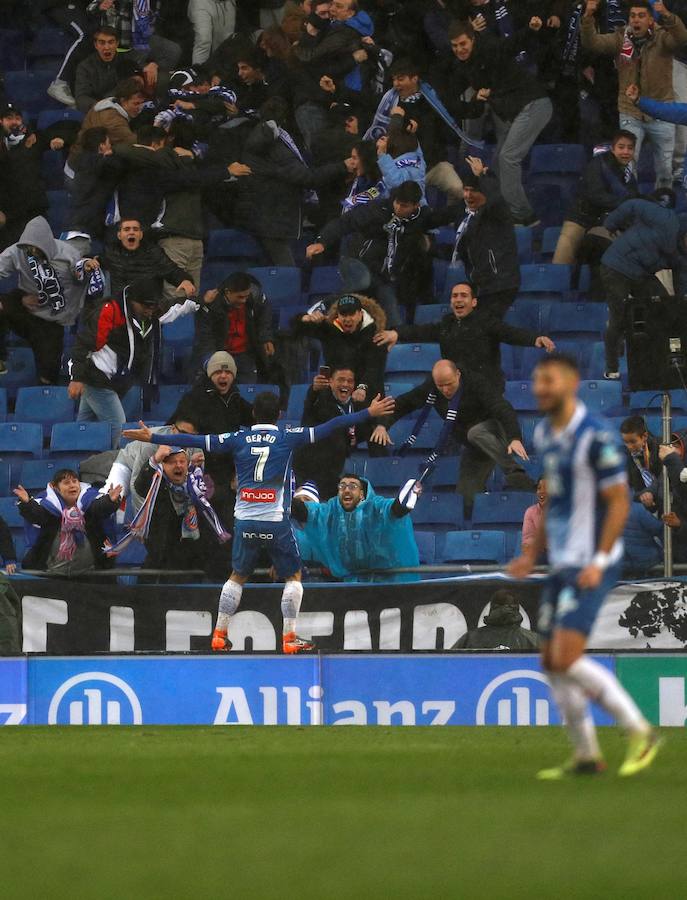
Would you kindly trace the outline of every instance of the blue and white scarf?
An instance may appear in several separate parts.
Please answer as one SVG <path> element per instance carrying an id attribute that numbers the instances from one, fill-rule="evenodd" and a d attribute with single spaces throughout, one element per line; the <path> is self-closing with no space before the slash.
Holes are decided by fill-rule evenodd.
<path id="1" fill-rule="evenodd" d="M 459 246 L 475 216 L 477 211 L 475 210 L 470 210 L 466 208 L 466 215 L 460 223 L 456 231 L 453 251 L 451 259 L 451 263 L 455 263 L 459 257 Z"/>
<path id="2" fill-rule="evenodd" d="M 85 268 L 86 258 L 78 261 L 75 268 L 76 274 L 78 281 L 87 281 L 87 296 L 90 298 L 96 298 L 104 295 L 105 284 L 101 269 L 99 267 L 88 273 Z"/>
<path id="3" fill-rule="evenodd" d="M 50 305 L 53 315 L 57 315 L 65 306 L 65 301 L 58 275 L 49 262 L 38 258 L 27 252 L 26 258 L 31 277 L 35 284 L 40 307 Z"/>
<path id="4" fill-rule="evenodd" d="M 390 277 L 393 277 L 393 272 L 398 245 L 398 241 L 405 231 L 405 226 L 410 222 L 415 220 L 420 215 L 420 208 L 412 216 L 407 219 L 401 219 L 395 215 L 383 226 L 383 230 L 387 233 L 387 251 L 381 272 L 387 272 Z"/>
<path id="5" fill-rule="evenodd" d="M 449 441 L 455 425 L 463 392 L 462 383 L 453 398 L 451 398 L 445 419 L 435 447 L 425 460 L 421 464 L 418 469 L 419 475 L 418 481 L 422 482 L 430 476 L 434 469 L 439 458 L 444 451 Z M 423 408 L 417 417 L 411 433 L 398 450 L 396 455 L 402 457 L 414 446 L 421 431 L 437 401 L 439 395 L 433 390 L 428 394 Z"/>
<path id="6" fill-rule="evenodd" d="M 568 24 L 564 46 L 562 52 L 562 58 L 564 65 L 564 72 L 568 75 L 573 74 L 576 70 L 581 42 L 580 28 L 582 13 L 585 6 L 584 2 L 578 2 L 573 9 L 568 20 Z"/>
<path id="7" fill-rule="evenodd" d="M 278 138 L 298 159 L 307 169 L 309 167 L 297 145 L 290 134 L 284 128 L 278 127 Z M 304 189 L 304 202 L 317 203 L 319 198 L 315 189 Z"/>
<path id="8" fill-rule="evenodd" d="M 441 101 L 436 92 L 428 83 L 420 81 L 420 92 L 407 100 L 423 97 L 451 130 L 465 143 L 471 146 L 480 148 L 484 146 L 484 142 L 472 138 L 463 131 Z M 391 116 L 391 111 L 399 102 L 399 92 L 392 88 L 384 94 L 379 104 L 372 123 L 364 136 L 364 140 L 376 140 L 387 134 L 389 124 Z"/>

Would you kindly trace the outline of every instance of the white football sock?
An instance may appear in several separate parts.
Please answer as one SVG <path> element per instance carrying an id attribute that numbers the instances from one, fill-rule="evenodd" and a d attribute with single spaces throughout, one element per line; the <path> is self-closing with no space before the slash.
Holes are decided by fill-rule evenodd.
<path id="1" fill-rule="evenodd" d="M 645 733 L 650 730 L 650 726 L 631 697 L 620 684 L 614 674 L 589 657 L 582 656 L 569 667 L 566 674 L 583 690 L 589 699 L 600 705 L 613 716 L 622 728 L 631 733 Z"/>
<path id="2" fill-rule="evenodd" d="M 240 604 L 243 588 L 240 584 L 229 579 L 223 586 L 219 600 L 219 610 L 215 628 L 226 633 L 231 618 L 236 612 Z"/>
<path id="3" fill-rule="evenodd" d="M 563 719 L 567 731 L 574 748 L 575 759 L 579 761 L 599 760 L 602 756 L 598 742 L 595 728 L 586 696 L 580 687 L 564 673 L 548 673 L 548 678 L 553 696 Z"/>
<path id="4" fill-rule="evenodd" d="M 300 581 L 293 580 L 286 582 L 282 595 L 281 608 L 283 619 L 283 634 L 297 631 L 297 618 L 300 610 L 303 594 L 303 587 Z"/>

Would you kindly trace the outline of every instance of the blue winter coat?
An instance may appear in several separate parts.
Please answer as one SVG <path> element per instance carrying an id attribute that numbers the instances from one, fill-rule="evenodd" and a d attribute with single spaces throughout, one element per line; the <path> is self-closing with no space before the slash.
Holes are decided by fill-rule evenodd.
<path id="1" fill-rule="evenodd" d="M 678 257 L 678 240 L 684 232 L 686 223 L 680 220 L 685 218 L 649 200 L 633 199 L 624 202 L 608 215 L 604 224 L 610 232 L 621 232 L 602 256 L 602 264 L 634 280 L 641 280 L 663 269 L 670 269 L 682 263 Z"/>
<path id="2" fill-rule="evenodd" d="M 419 566 L 419 556 L 410 515 L 397 517 L 390 511 L 396 500 L 377 495 L 367 481 L 367 496 L 352 512 L 344 512 L 337 496 L 324 503 L 307 503 L 308 518 L 301 529 L 296 530 L 296 535 L 303 558 L 319 562 L 328 568 L 334 576 L 348 582 L 389 581 L 404 581 L 417 580 L 418 575 L 360 575 L 366 570 Z"/>

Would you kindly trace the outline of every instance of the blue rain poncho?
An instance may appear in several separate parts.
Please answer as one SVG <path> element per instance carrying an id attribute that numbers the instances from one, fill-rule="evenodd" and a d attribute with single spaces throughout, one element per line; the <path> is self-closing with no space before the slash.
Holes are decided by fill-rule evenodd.
<path id="1" fill-rule="evenodd" d="M 308 520 L 300 529 L 296 529 L 296 536 L 303 559 L 318 562 L 330 570 L 333 576 L 349 582 L 392 581 L 415 581 L 420 577 L 416 574 L 362 574 L 369 570 L 419 566 L 419 556 L 410 514 L 397 517 L 390 511 L 396 500 L 376 495 L 370 483 L 366 481 L 367 495 L 352 512 L 345 512 L 337 496 L 324 503 L 307 503 Z"/>

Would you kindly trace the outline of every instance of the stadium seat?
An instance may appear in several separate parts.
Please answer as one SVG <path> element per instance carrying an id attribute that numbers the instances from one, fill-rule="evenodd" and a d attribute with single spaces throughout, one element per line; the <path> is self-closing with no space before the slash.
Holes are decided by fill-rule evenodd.
<path id="1" fill-rule="evenodd" d="M 132 386 L 121 399 L 127 421 L 137 421 L 141 418 L 142 410 L 142 394 L 140 386 Z"/>
<path id="2" fill-rule="evenodd" d="M 414 533 L 419 555 L 420 565 L 434 565 L 436 548 L 436 535 L 432 532 L 416 530 Z"/>
<path id="3" fill-rule="evenodd" d="M 59 29 L 43 27 L 38 30 L 26 51 L 26 56 L 30 59 L 47 56 L 56 57 L 63 57 L 67 52 L 74 40 L 64 31 Z"/>
<path id="4" fill-rule="evenodd" d="M 7 418 L 7 390 L 4 388 L 0 388 L 0 422 L 5 422 Z"/>
<path id="5" fill-rule="evenodd" d="M 177 345 L 183 345 L 187 346 L 193 344 L 195 333 L 195 316 L 190 314 L 175 319 L 172 323 L 162 325 L 162 336 L 164 344 Z"/>
<path id="6" fill-rule="evenodd" d="M 420 497 L 412 514 L 415 526 L 430 526 L 439 532 L 462 527 L 464 519 L 462 497 L 456 494 L 436 493 L 424 493 Z"/>
<path id="7" fill-rule="evenodd" d="M 557 245 L 561 230 L 560 226 L 550 226 L 545 228 L 543 233 L 539 255 L 543 262 L 549 262 L 553 256 Z"/>
<path id="8" fill-rule="evenodd" d="M 310 384 L 295 384 L 290 387 L 289 398 L 285 418 L 295 420 L 300 422 L 302 418 L 305 400 Z M 276 391 L 276 389 L 273 385 L 272 389 Z"/>
<path id="9" fill-rule="evenodd" d="M 387 377 L 394 376 L 394 380 L 398 379 L 404 375 L 421 372 L 429 375 L 434 364 L 440 358 L 439 345 L 432 343 L 422 343 L 418 344 L 398 344 L 392 348 L 388 355 L 386 371 Z"/>
<path id="10" fill-rule="evenodd" d="M 431 415 L 423 425 L 412 448 L 408 449 L 410 453 L 421 453 L 425 456 L 427 451 L 434 449 L 444 424 L 442 419 L 437 415 Z M 400 448 L 413 429 L 414 425 L 414 417 L 410 416 L 392 425 L 390 432 L 395 448 Z"/>
<path id="11" fill-rule="evenodd" d="M 509 525 L 522 525 L 525 510 L 536 501 L 531 494 L 522 492 L 515 492 L 511 493 L 480 493 L 475 496 L 472 517 L 473 526 L 487 527 Z"/>
<path id="12" fill-rule="evenodd" d="M 579 397 L 592 412 L 610 415 L 619 411 L 622 412 L 622 386 L 619 381 L 600 381 L 584 381 L 580 382 Z"/>
<path id="13" fill-rule="evenodd" d="M 465 267 L 461 261 L 447 265 L 445 273 L 445 279 L 442 293 L 436 296 L 445 303 L 449 302 L 452 289 L 454 285 L 467 279 Z"/>
<path id="14" fill-rule="evenodd" d="M 50 447 L 51 454 L 95 453 L 110 450 L 112 446 L 112 426 L 106 422 L 64 422 L 53 425 L 51 434 Z"/>
<path id="15" fill-rule="evenodd" d="M 69 397 L 67 387 L 46 385 L 38 387 L 22 387 L 18 389 L 15 408 L 15 420 L 23 422 L 38 422 L 48 427 L 46 433 L 50 433 L 49 426 L 57 422 L 72 422 L 75 415 L 75 402 Z"/>
<path id="16" fill-rule="evenodd" d="M 0 516 L 7 524 L 10 528 L 18 530 L 24 528 L 24 519 L 20 514 L 18 509 L 16 496 L 0 497 Z"/>
<path id="17" fill-rule="evenodd" d="M 237 385 L 240 396 L 252 404 L 258 393 L 266 392 L 279 393 L 277 386 L 273 384 L 259 384 L 241 384 Z"/>
<path id="18" fill-rule="evenodd" d="M 4 76 L 5 86 L 5 93 L 8 99 L 23 110 L 33 115 L 37 115 L 42 109 L 57 108 L 62 108 L 62 105 L 55 101 L 47 95 L 47 89 L 53 79 L 53 74 L 48 71 L 6 71 Z"/>
<path id="19" fill-rule="evenodd" d="M 54 125 L 64 121 L 79 123 L 83 121 L 84 113 L 76 109 L 62 107 L 61 109 L 49 110 L 43 110 L 39 113 L 37 123 L 37 130 L 40 132 Z"/>
<path id="20" fill-rule="evenodd" d="M 22 463 L 19 478 L 19 482 L 28 490 L 36 490 L 44 489 L 49 482 L 53 480 L 57 471 L 64 468 L 72 469 L 78 472 L 78 460 L 72 457 L 61 459 L 39 460 L 27 460 Z"/>
<path id="21" fill-rule="evenodd" d="M 127 421 L 122 426 L 122 431 L 131 429 L 135 429 L 139 427 L 139 420 Z M 146 421 L 147 426 L 151 428 L 162 426 L 166 424 L 164 421 L 147 418 Z M 127 438 L 121 436 L 119 446 L 122 448 L 132 441 Z"/>
<path id="22" fill-rule="evenodd" d="M 521 266 L 521 285 L 519 294 L 539 293 L 565 295 L 571 288 L 571 265 L 555 265 L 551 263 L 539 263 Z"/>
<path id="23" fill-rule="evenodd" d="M 583 378 L 590 379 L 602 379 L 606 370 L 605 353 L 605 347 L 603 342 L 598 341 L 596 342 L 589 342 L 586 346 L 586 352 L 584 355 L 586 362 L 583 370 Z M 619 359 L 619 371 L 621 375 L 621 383 L 625 384 L 627 379 L 627 356 L 625 355 Z M 579 356 L 577 361 L 580 362 Z"/>
<path id="24" fill-rule="evenodd" d="M 9 495 L 14 485 L 12 478 L 12 471 L 10 463 L 5 459 L 0 459 L 0 496 Z"/>
<path id="25" fill-rule="evenodd" d="M 170 418 L 176 409 L 181 399 L 189 390 L 188 384 L 178 384 L 176 385 L 161 385 L 159 389 L 159 398 L 151 402 L 151 407 L 148 416 L 155 419 L 166 421 Z"/>
<path id="26" fill-rule="evenodd" d="M 199 293 L 201 297 L 208 290 L 217 289 L 222 282 L 230 275 L 237 271 L 241 271 L 244 267 L 240 263 L 225 261 L 219 262 L 207 261 L 202 265 Z"/>
<path id="27" fill-rule="evenodd" d="M 526 299 L 517 299 L 508 311 L 505 317 L 506 323 L 533 331 L 538 335 L 547 333 L 543 323 L 547 322 L 551 303 L 544 300 Z"/>
<path id="28" fill-rule="evenodd" d="M 426 304 L 415 307 L 415 315 L 414 324 L 418 325 L 438 322 L 449 310 L 448 306 L 442 303 Z"/>
<path id="29" fill-rule="evenodd" d="M 410 390 L 423 380 L 421 372 L 420 374 L 415 376 L 415 379 L 409 378 L 408 380 L 396 381 L 391 381 L 385 382 L 384 387 L 385 395 L 389 395 L 396 398 Z"/>
<path id="30" fill-rule="evenodd" d="M 433 472 L 428 480 L 433 493 L 446 492 L 455 493 L 458 478 L 459 466 L 459 457 L 455 455 L 448 455 L 440 458 L 437 463 Z"/>
<path id="31" fill-rule="evenodd" d="M 43 439 L 42 426 L 37 423 L 13 423 L 0 423 L 0 457 L 10 463 L 12 468 L 11 475 L 12 482 L 16 484 L 19 474 L 21 462 L 28 458 L 42 458 Z"/>
<path id="32" fill-rule="evenodd" d="M 515 232 L 518 250 L 518 258 L 521 265 L 526 264 L 531 264 L 533 261 L 533 251 L 532 247 L 533 241 L 533 237 L 532 228 L 528 227 L 517 227 Z"/>
<path id="33" fill-rule="evenodd" d="M 389 457 L 385 458 L 368 458 L 365 466 L 364 477 L 368 479 L 377 492 L 387 494 L 396 494 L 399 490 L 408 480 L 417 476 L 418 472 L 418 460 L 410 458 Z"/>
<path id="34" fill-rule="evenodd" d="M 446 281 L 446 272 L 449 264 L 447 260 L 439 259 L 432 259 L 432 291 L 435 301 L 443 300 Z"/>
<path id="35" fill-rule="evenodd" d="M 325 295 L 339 293 L 343 290 L 343 285 L 341 276 L 337 266 L 320 266 L 313 269 L 308 293 L 311 298 L 317 295 Z"/>
<path id="36" fill-rule="evenodd" d="M 582 377 L 586 376 L 590 346 L 589 342 L 556 340 L 556 351 L 565 354 L 570 355 L 577 360 Z M 517 372 L 517 377 L 509 380 L 529 379 L 537 363 L 548 356 L 544 349 L 533 347 L 520 348 L 519 365 Z M 502 344 L 502 358 L 504 348 Z"/>
<path id="37" fill-rule="evenodd" d="M 568 204 L 568 191 L 563 189 L 559 183 L 538 183 L 534 180 L 527 185 L 526 189 L 528 199 L 537 217 L 544 227 L 562 225 L 565 210 Z"/>
<path id="38" fill-rule="evenodd" d="M 62 190 L 64 183 L 64 156 L 62 151 L 57 151 L 47 150 L 43 155 L 41 161 L 41 176 L 48 191 Z"/>
<path id="39" fill-rule="evenodd" d="M 9 353 L 6 361 L 8 372 L 2 378 L 2 385 L 7 391 L 9 397 L 15 397 L 19 387 L 36 385 L 37 377 L 33 353 L 29 347 L 15 347 Z"/>
<path id="40" fill-rule="evenodd" d="M 225 260 L 249 260 L 253 262 L 259 262 L 263 255 L 261 245 L 253 235 L 238 229 L 228 228 L 230 229 L 214 229 L 209 232 L 206 255 L 206 259 L 211 262 L 217 262 Z"/>
<path id="41" fill-rule="evenodd" d="M 290 305 L 300 305 L 302 301 L 301 272 L 297 267 L 273 267 L 256 267 L 246 270 L 260 281 L 262 288 L 268 299 L 275 307 Z"/>
<path id="42" fill-rule="evenodd" d="M 66 215 L 69 201 L 68 195 L 65 190 L 50 190 L 46 192 L 48 197 L 49 205 L 47 213 L 47 218 L 54 233 L 59 234 L 62 230 Z"/>
<path id="43" fill-rule="evenodd" d="M 505 387 L 505 398 L 513 407 L 517 412 L 537 412 L 537 404 L 532 391 L 532 386 L 530 381 L 508 381 Z"/>
<path id="44" fill-rule="evenodd" d="M 587 159 L 584 147 L 580 144 L 535 144 L 531 150 L 529 169 L 529 176 L 548 174 L 580 174 L 586 166 Z"/>
<path id="45" fill-rule="evenodd" d="M 503 564 L 506 558 L 505 543 L 505 535 L 503 531 L 449 531 L 441 542 L 441 548 L 437 547 L 437 556 L 444 563 L 486 563 Z"/>
<path id="46" fill-rule="evenodd" d="M 25 53 L 23 32 L 15 29 L 4 28 L 0 30 L 0 60 L 2 60 L 2 68 L 6 70 L 17 70 L 23 67 L 25 63 Z M 14 98 L 8 94 L 8 99 L 13 100 Z"/>
<path id="47" fill-rule="evenodd" d="M 547 334 L 555 339 L 559 336 L 567 338 L 588 336 L 593 335 L 597 340 L 601 338 L 606 329 L 608 318 L 608 312 L 605 304 L 587 303 L 570 303 L 566 304 L 552 304 L 549 313 Z"/>

